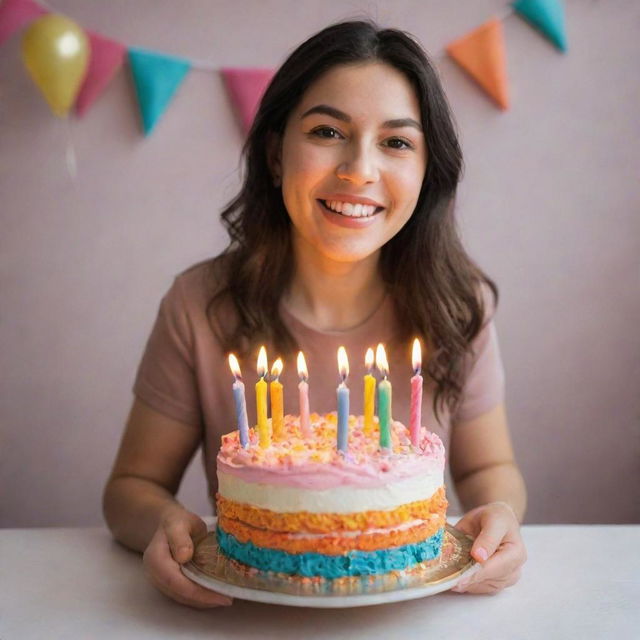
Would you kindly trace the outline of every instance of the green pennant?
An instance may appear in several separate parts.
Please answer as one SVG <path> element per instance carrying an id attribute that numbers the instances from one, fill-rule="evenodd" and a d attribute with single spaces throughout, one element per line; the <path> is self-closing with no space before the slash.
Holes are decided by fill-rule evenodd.
<path id="1" fill-rule="evenodd" d="M 145 136 L 149 135 L 166 109 L 191 67 L 191 63 L 187 60 L 174 57 L 139 48 L 129 48 L 128 54 Z"/>
<path id="2" fill-rule="evenodd" d="M 513 9 L 535 28 L 545 35 L 560 51 L 567 52 L 567 42 L 564 6 L 561 0 L 518 0 L 512 3 Z"/>

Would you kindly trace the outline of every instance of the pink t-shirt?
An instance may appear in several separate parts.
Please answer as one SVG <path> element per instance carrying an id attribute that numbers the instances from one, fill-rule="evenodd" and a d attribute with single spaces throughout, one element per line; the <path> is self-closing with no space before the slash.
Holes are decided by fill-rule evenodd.
<path id="1" fill-rule="evenodd" d="M 163 299 L 136 377 L 134 392 L 139 399 L 157 411 L 200 430 L 203 438 L 204 463 L 210 490 L 214 493 L 217 487 L 215 461 L 222 435 L 237 428 L 231 387 L 233 382 L 227 358 L 210 326 L 205 310 L 212 292 L 207 262 L 192 267 L 178 276 Z M 358 415 L 363 412 L 363 377 L 366 373 L 364 359 L 366 350 L 381 342 L 388 345 L 396 333 L 396 319 L 391 301 L 388 296 L 380 307 L 359 326 L 344 332 L 320 332 L 306 326 L 281 305 L 282 319 L 304 352 L 309 372 L 310 411 L 324 413 L 336 410 L 336 388 L 339 382 L 336 354 L 339 346 L 345 346 L 349 357 L 350 371 L 347 383 L 350 389 L 350 413 Z M 440 436 L 447 447 L 451 424 L 475 418 L 502 402 L 504 397 L 504 374 L 493 320 L 489 320 L 473 342 L 473 354 L 468 355 L 463 396 L 454 416 L 440 412 L 440 424 L 435 418 L 432 407 L 432 390 L 425 380 L 423 403 L 423 425 Z M 407 344 L 405 349 L 388 349 L 390 380 L 393 386 L 392 402 L 393 418 L 408 425 L 410 397 L 411 345 Z M 284 413 L 298 414 L 298 379 L 295 357 L 286 358 L 280 379 L 284 388 Z M 240 364 L 246 389 L 247 410 L 250 426 L 256 423 L 254 384 L 257 380 L 255 353 L 249 361 L 241 359 Z M 269 366 L 279 354 L 268 350 Z"/>

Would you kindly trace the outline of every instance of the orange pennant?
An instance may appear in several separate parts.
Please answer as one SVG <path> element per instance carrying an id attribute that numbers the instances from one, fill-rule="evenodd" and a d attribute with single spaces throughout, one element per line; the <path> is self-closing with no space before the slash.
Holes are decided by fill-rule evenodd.
<path id="1" fill-rule="evenodd" d="M 448 45 L 446 51 L 453 60 L 472 76 L 475 80 L 504 111 L 509 108 L 508 83 L 506 69 L 506 54 L 501 20 L 491 19 L 473 31 Z"/>

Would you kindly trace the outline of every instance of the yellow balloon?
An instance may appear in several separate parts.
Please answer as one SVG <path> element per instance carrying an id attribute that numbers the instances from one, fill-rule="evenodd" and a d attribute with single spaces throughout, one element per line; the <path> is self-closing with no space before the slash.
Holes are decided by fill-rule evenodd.
<path id="1" fill-rule="evenodd" d="M 84 31 L 76 22 L 57 14 L 48 14 L 36 20 L 28 27 L 22 39 L 22 55 L 25 66 L 35 83 L 43 94 L 51 109 L 57 116 L 64 117 L 72 106 L 80 89 L 87 70 L 90 52 L 89 40 Z"/>

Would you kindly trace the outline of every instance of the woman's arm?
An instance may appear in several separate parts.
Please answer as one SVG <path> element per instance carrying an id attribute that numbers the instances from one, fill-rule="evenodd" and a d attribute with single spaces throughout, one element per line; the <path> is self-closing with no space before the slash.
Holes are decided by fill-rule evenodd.
<path id="1" fill-rule="evenodd" d="M 489 502 L 505 502 L 512 508 L 521 523 L 526 509 L 526 490 L 523 479 L 514 458 L 506 417 L 505 406 L 501 404 L 488 412 L 472 420 L 454 425 L 450 442 L 449 463 L 457 494 L 466 511 Z"/>
<path id="2" fill-rule="evenodd" d="M 193 426 L 183 424 L 165 416 L 136 400 L 133 405 L 114 465 L 103 495 L 103 512 L 107 523 L 117 541 L 134 550 L 144 551 L 159 524 L 164 511 L 179 504 L 174 498 L 183 475 L 200 442 L 200 431 Z"/>
<path id="3" fill-rule="evenodd" d="M 143 561 L 148 578 L 161 591 L 178 602 L 200 608 L 232 604 L 230 599 L 204 588 L 189 580 L 181 573 L 179 565 L 190 560 L 194 550 L 194 543 L 206 535 L 206 524 L 196 515 L 186 510 L 174 497 L 187 466 L 199 446 L 201 438 L 199 429 L 166 417 L 136 399 L 133 405 L 117 457 L 103 496 L 103 510 L 106 521 L 115 538 L 125 546 L 138 551 L 144 551 Z"/>
<path id="4" fill-rule="evenodd" d="M 526 551 L 520 534 L 519 525 L 526 510 L 526 491 L 523 479 L 515 462 L 506 419 L 504 406 L 500 405 L 475 419 L 453 426 L 449 457 L 452 475 L 458 495 L 465 508 L 470 509 L 455 526 L 475 538 L 471 551 L 472 557 L 483 565 L 481 569 L 470 577 L 463 578 L 454 590 L 460 592 L 491 594 L 514 584 L 520 577 L 521 567 L 526 560 Z"/>

